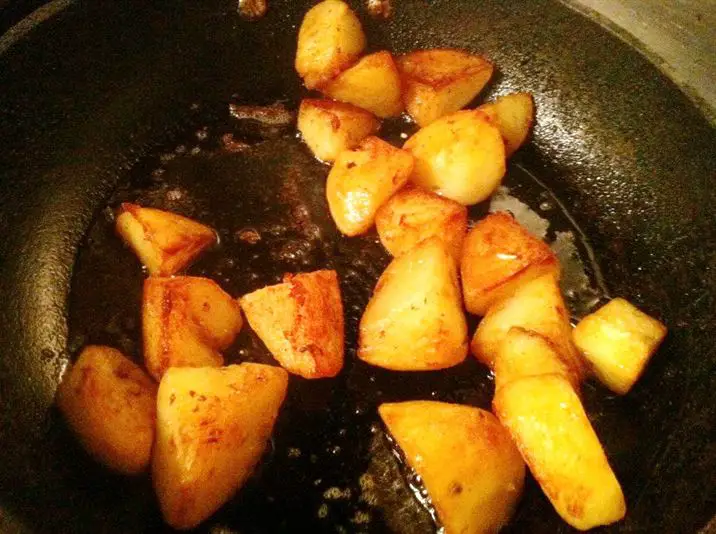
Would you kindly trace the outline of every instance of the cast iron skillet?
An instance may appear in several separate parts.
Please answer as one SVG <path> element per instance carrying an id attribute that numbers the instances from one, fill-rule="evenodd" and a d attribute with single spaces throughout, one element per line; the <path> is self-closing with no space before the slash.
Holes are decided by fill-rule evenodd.
<path id="1" fill-rule="evenodd" d="M 116 477 L 95 465 L 75 443 L 51 404 L 64 365 L 84 342 L 105 342 L 137 356 L 137 313 L 142 274 L 136 261 L 111 233 L 111 206 L 127 198 L 172 208 L 215 225 L 222 234 L 222 245 L 189 270 L 214 277 L 235 295 L 274 281 L 281 273 L 330 266 L 341 272 L 350 340 L 373 283 L 388 260 L 373 236 L 355 240 L 340 239 L 326 214 L 321 183 L 326 172 L 291 136 L 280 131 L 240 131 L 256 145 L 246 152 L 234 155 L 218 149 L 220 135 L 239 128 L 226 114 L 227 103 L 265 104 L 280 100 L 293 109 L 302 95 L 292 65 L 297 24 L 310 2 L 273 0 L 268 17 L 257 23 L 241 22 L 228 2 L 75 3 L 0 55 L 0 227 L 5 232 L 0 243 L 0 451 L 0 530 L 11 532 L 146 532 L 164 530 L 148 480 Z M 401 0 L 390 22 L 365 22 L 371 47 L 405 51 L 421 47 L 454 46 L 480 51 L 494 60 L 500 71 L 487 96 L 520 89 L 534 92 L 539 115 L 532 142 L 513 158 L 507 182 L 514 194 L 533 207 L 550 195 L 529 176 L 536 176 L 558 196 L 588 238 L 611 294 L 625 296 L 670 325 L 670 335 L 638 386 L 625 398 L 615 398 L 594 384 L 585 387 L 585 401 L 625 491 L 629 507 L 626 521 L 604 531 L 694 533 L 714 514 L 716 456 L 713 441 L 715 407 L 716 241 L 714 177 L 716 133 L 688 100 L 644 58 L 593 23 L 551 0 L 457 2 Z M 307 383 L 296 378 L 262 468 L 237 498 L 199 530 L 213 532 L 432 532 L 431 519 L 413 500 L 382 437 L 374 408 L 379 401 L 412 398 L 440 398 L 488 407 L 492 391 L 483 369 L 473 361 L 442 374 L 408 375 L 382 372 L 360 365 L 349 350 L 346 368 L 338 380 Z M 509 532 L 569 532 L 531 482 Z M 264 348 L 246 331 L 227 355 L 229 359 L 269 361 Z M 254 249 L 234 238 L 236 230 L 249 226 L 259 228 L 266 238 Z M 199 155 L 170 157 L 181 149 L 199 148 Z M 341 490 L 339 500 L 323 495 L 331 486 Z M 572 223 L 557 213 L 554 228 Z M 386 133 L 394 138 L 403 125 L 392 124 Z"/>

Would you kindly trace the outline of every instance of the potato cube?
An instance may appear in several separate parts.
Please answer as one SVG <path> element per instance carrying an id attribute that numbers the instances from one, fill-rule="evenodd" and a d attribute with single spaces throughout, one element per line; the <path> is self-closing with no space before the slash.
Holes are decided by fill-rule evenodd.
<path id="1" fill-rule="evenodd" d="M 467 227 L 467 208 L 456 202 L 416 187 L 408 187 L 398 192 L 385 203 L 378 211 L 375 219 L 377 232 L 383 245 L 392 255 L 397 257 L 411 249 L 420 242 L 430 237 L 437 236 L 442 240 L 455 259 L 459 263 Z"/>
<path id="2" fill-rule="evenodd" d="M 380 415 L 393 438 L 402 451 L 407 462 L 421 478 L 446 534 L 472 534 L 496 532 L 508 522 L 520 497 L 524 483 L 525 465 L 509 434 L 491 412 L 474 407 L 430 401 L 406 402 L 382 404 L 379 408 Z"/>
<path id="3" fill-rule="evenodd" d="M 307 378 L 335 377 L 342 369 L 344 356 L 344 319 L 338 278 L 335 271 L 322 270 L 316 272 L 285 276 L 283 283 L 263 288 L 244 296 L 241 302 L 247 321 L 282 367 L 291 373 Z"/>
<path id="4" fill-rule="evenodd" d="M 88 452 L 99 461 L 114 470 L 126 474 L 136 474 L 145 470 L 150 461 L 155 428 L 156 385 L 143 370 L 117 350 L 103 346 L 86 346 L 75 364 L 71 366 L 58 388 L 56 402 L 68 423 Z"/>
<path id="5" fill-rule="evenodd" d="M 660 345 L 667 332 L 666 327 L 660 322 L 644 313 L 624 299 L 616 298 L 595 312 L 585 317 L 574 330 L 573 337 L 578 349 L 589 363 L 598 379 L 617 394 L 625 394 L 629 391 L 642 374 L 650 358 Z"/>
<path id="6" fill-rule="evenodd" d="M 117 232 L 134 251 L 151 275 L 171 276 L 190 264 L 202 251 L 216 242 L 216 235 L 213 229 L 179 215 L 169 212 L 128 203 L 122 203 L 116 221 Z"/>
<path id="7" fill-rule="evenodd" d="M 465 359 L 467 352 L 467 327 L 462 305 L 455 263 L 441 239 L 434 237 L 421 242 L 417 246 L 392 261 L 380 278 L 360 322 L 358 356 L 367 363 L 392 370 L 411 371 L 435 370 L 457 365 Z"/>
<path id="8" fill-rule="evenodd" d="M 464 244 L 461 265 L 462 284 L 466 308 L 471 314 L 484 315 L 491 306 L 512 295 L 520 285 L 534 278 L 550 273 L 559 276 L 560 268 L 559 261 L 548 245 L 531 234 L 518 223 L 506 212 L 491 213 L 475 225 L 468 234 Z"/>
<path id="9" fill-rule="evenodd" d="M 415 157 L 415 166 L 411 180 L 420 186 L 465 205 L 470 205 L 487 199 L 499 185 L 505 173 L 505 146 L 499 131 L 489 120 L 486 115 L 474 110 L 467 110 L 454 113 L 443 117 L 422 128 L 405 142 L 404 148 Z"/>
<path id="10" fill-rule="evenodd" d="M 472 101 L 488 82 L 493 72 L 493 65 L 482 57 L 459 50 L 449 49 L 416 50 L 398 58 L 398 66 L 403 78 L 405 90 L 404 98 L 408 113 L 421 126 L 425 126 L 443 116 L 459 110 Z"/>
<path id="11" fill-rule="evenodd" d="M 409 153 L 395 147 L 376 137 L 368 137 L 355 149 L 342 152 L 338 157 L 327 179 L 326 192 L 330 212 L 339 230 L 345 235 L 354 236 L 367 232 L 373 225 L 377 210 L 396 192 L 407 182 L 413 169 L 413 158 Z"/>
<path id="12" fill-rule="evenodd" d="M 493 404 L 495 412 L 502 423 L 508 429 L 534 476 L 560 516 L 573 527 L 584 530 L 613 523 L 625 517 L 626 507 L 623 493 L 578 397 L 569 381 L 560 375 L 539 375 L 515 380 L 497 390 Z"/>
<path id="13" fill-rule="evenodd" d="M 184 276 L 168 278 L 152 277 L 145 280 L 143 295 L 142 316 L 145 365 L 152 376 L 158 381 L 169 367 L 217 367 L 223 364 L 221 352 L 233 342 L 243 323 L 239 304 L 213 281 L 205 278 Z"/>
<path id="14" fill-rule="evenodd" d="M 384 118 L 400 116 L 404 108 L 401 91 L 401 80 L 397 67 L 391 54 L 385 50 L 364 57 L 351 67 L 344 71 L 320 89 L 325 94 L 333 99 L 349 103 L 369 111 L 379 117 Z"/>
<path id="15" fill-rule="evenodd" d="M 376 133 L 380 125 L 379 121 L 370 113 L 353 105 L 329 100 L 313 99 L 306 99 L 301 102 L 298 115 L 298 129 L 304 141 L 319 160 L 326 162 L 333 162 L 340 152 L 353 148 L 365 138 Z"/>
<path id="16" fill-rule="evenodd" d="M 286 372 L 281 368 L 251 363 L 245 363 L 222 368 L 170 368 L 160 382 L 157 400 L 157 433 L 152 468 L 152 479 L 164 518 L 169 525 L 177 529 L 191 529 L 210 516 L 242 487 L 260 460 L 269 439 L 281 405 L 285 397 L 288 379 Z"/>
<path id="17" fill-rule="evenodd" d="M 534 102 L 531 93 L 514 93 L 500 97 L 495 101 L 483 105 L 476 109 L 487 114 L 499 130 L 505 143 L 507 157 L 511 156 L 526 140 L 534 120 Z"/>
<path id="18" fill-rule="evenodd" d="M 357 60 L 365 48 L 366 40 L 359 19 L 345 2 L 338 0 L 324 0 L 311 8 L 304 17 L 299 31 L 295 63 L 296 72 L 303 78 L 306 88 L 315 89 L 323 85 Z"/>

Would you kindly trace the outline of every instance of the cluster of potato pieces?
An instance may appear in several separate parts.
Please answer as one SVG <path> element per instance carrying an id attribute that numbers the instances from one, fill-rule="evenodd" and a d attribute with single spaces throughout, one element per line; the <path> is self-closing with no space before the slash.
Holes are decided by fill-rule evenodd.
<path id="1" fill-rule="evenodd" d="M 325 185 L 329 206 L 339 229 L 346 235 L 362 234 L 375 225 L 380 239 L 394 259 L 379 280 L 360 322 L 358 357 L 369 364 L 397 371 L 439 370 L 462 363 L 470 351 L 495 374 L 494 413 L 474 407 L 428 401 L 383 404 L 377 409 L 389 432 L 423 482 L 446 533 L 494 533 L 508 522 L 523 489 L 526 464 L 559 514 L 573 527 L 584 530 L 622 519 L 626 508 L 622 491 L 580 401 L 579 387 L 590 371 L 617 394 L 629 392 L 667 332 L 664 326 L 623 299 L 614 299 L 572 328 L 559 287 L 560 265 L 552 250 L 505 213 L 492 213 L 468 230 L 467 205 L 488 198 L 503 176 L 506 158 L 526 139 L 534 113 L 530 95 L 514 94 L 471 111 L 457 111 L 477 96 L 493 70 L 487 60 L 456 50 L 415 51 L 395 61 L 387 51 L 359 58 L 366 41 L 356 15 L 341 0 L 325 0 L 309 10 L 300 29 L 296 66 L 308 88 L 317 88 L 335 100 L 303 100 L 297 124 L 307 145 L 324 161 L 336 161 Z M 153 482 L 165 520 L 174 528 L 190 529 L 209 517 L 244 484 L 261 457 L 286 394 L 289 372 L 308 379 L 335 377 L 342 370 L 344 354 L 343 311 L 337 273 L 328 270 L 285 276 L 283 282 L 234 299 L 210 279 L 176 275 L 217 240 L 213 229 L 174 213 L 123 203 L 116 220 L 117 231 L 147 268 L 142 307 L 144 370 L 112 347 L 87 346 L 58 387 L 57 404 L 85 447 L 95 458 L 120 473 L 135 474 L 151 468 Z M 243 327 L 242 314 L 282 367 L 248 363 L 225 366 L 222 354 Z M 399 114 L 405 109 L 422 127 L 400 150 L 376 137 L 380 118 Z M 465 310 L 483 317 L 469 344 Z"/>

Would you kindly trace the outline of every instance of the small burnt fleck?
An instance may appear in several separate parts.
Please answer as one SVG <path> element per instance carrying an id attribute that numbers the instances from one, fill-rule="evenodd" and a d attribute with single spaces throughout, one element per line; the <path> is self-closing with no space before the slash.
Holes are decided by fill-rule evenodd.
<path id="1" fill-rule="evenodd" d="M 169 398 L 169 405 L 171 405 L 175 402 L 176 398 L 176 395 L 173 393 L 172 393 Z"/>
<path id="2" fill-rule="evenodd" d="M 238 10 L 240 15 L 247 20 L 256 20 L 263 17 L 266 13 L 268 8 L 267 0 L 239 0 L 238 5 Z"/>
<path id="3" fill-rule="evenodd" d="M 194 390 L 190 390 L 189 393 L 190 397 L 192 397 L 192 398 L 196 396 L 196 392 Z"/>
<path id="4" fill-rule="evenodd" d="M 458 482 L 453 482 L 450 487 L 450 493 L 454 495 L 459 495 L 462 493 L 463 489 L 462 485 Z"/>

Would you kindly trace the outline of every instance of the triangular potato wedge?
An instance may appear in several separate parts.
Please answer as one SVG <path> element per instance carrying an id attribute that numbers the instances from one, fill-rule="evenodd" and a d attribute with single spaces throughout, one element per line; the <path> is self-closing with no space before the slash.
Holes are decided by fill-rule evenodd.
<path id="1" fill-rule="evenodd" d="M 395 117 L 401 114 L 404 108 L 401 92 L 401 81 L 399 72 L 392 56 L 388 51 L 382 51 L 364 57 L 354 65 L 343 72 L 321 89 L 323 93 L 333 99 L 349 103 L 367 110 L 381 118 Z"/>
<path id="2" fill-rule="evenodd" d="M 157 433 L 152 468 L 152 479 L 166 523 L 177 529 L 190 529 L 201 523 L 232 497 L 246 481 L 261 458 L 286 393 L 288 377 L 284 369 L 258 364 L 245 363 L 222 368 L 172 368 L 167 371 L 160 384 L 157 399 Z"/>
<path id="3" fill-rule="evenodd" d="M 496 101 L 479 106 L 478 110 L 487 114 L 500 131 L 505 143 L 507 157 L 511 156 L 515 151 L 519 149 L 527 138 L 534 121 L 534 102 L 531 93 L 514 93 L 499 97 Z"/>
<path id="4" fill-rule="evenodd" d="M 482 57 L 459 50 L 449 49 L 417 50 L 399 57 L 397 61 L 404 82 L 404 98 L 408 112 L 420 126 L 425 126 L 443 116 L 459 110 L 472 101 L 488 82 L 493 72 L 493 65 Z"/>
<path id="5" fill-rule="evenodd" d="M 223 364 L 222 351 L 231 345 L 243 324 L 239 303 L 225 292 L 213 281 L 205 278 L 180 276 L 171 278 L 153 277 L 145 279 L 142 311 L 145 366 L 158 382 L 169 367 L 217 367 Z"/>
<path id="6" fill-rule="evenodd" d="M 358 357 L 367 363 L 388 369 L 406 371 L 422 371 L 442 369 L 459 364 L 465 359 L 467 352 L 467 329 L 457 277 L 457 271 L 453 257 L 440 239 L 433 237 L 422 242 L 409 251 L 392 261 L 380 278 L 360 322 Z"/>
<path id="7" fill-rule="evenodd" d="M 560 272 L 560 266 L 557 257 L 547 244 L 532 235 L 506 212 L 497 212 L 488 215 L 477 223 L 469 232 L 464 244 L 461 263 L 461 274 L 465 306 L 470 313 L 484 315 L 490 307 L 513 294 L 519 286 L 532 279 L 550 273 L 558 277 Z"/>
<path id="8" fill-rule="evenodd" d="M 344 320 L 339 284 L 336 271 L 322 270 L 316 272 L 285 276 L 283 283 L 263 288 L 244 296 L 241 303 L 248 322 L 279 363 L 288 371 L 306 378 L 319 378 L 336 376 L 342 370 L 344 354 Z"/>
<path id="9" fill-rule="evenodd" d="M 474 407 L 430 401 L 409 402 L 382 404 L 379 408 L 380 415 L 408 463 L 421 478 L 446 534 L 472 534 L 495 533 L 510 519 L 523 488 L 525 472 L 525 465 L 510 436 L 492 413 Z"/>
<path id="10" fill-rule="evenodd" d="M 148 208 L 129 203 L 122 203 L 116 221 L 117 232 L 134 251 L 151 275 L 168 276 L 173 275 L 187 266 L 205 249 L 216 242 L 216 235 L 213 229 L 185 217 L 169 212 L 152 208 Z"/>

